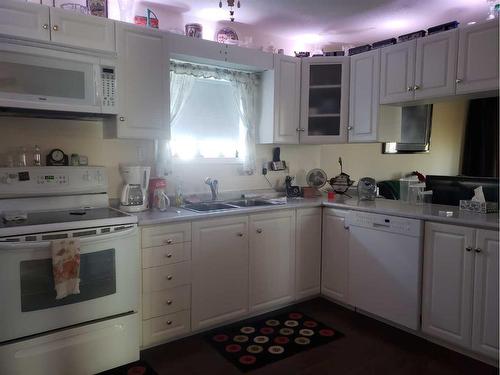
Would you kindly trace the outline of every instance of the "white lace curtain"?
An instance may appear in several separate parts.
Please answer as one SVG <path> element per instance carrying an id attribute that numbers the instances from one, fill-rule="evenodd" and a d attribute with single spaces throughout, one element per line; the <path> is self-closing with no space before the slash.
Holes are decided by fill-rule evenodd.
<path id="1" fill-rule="evenodd" d="M 246 150 L 243 154 L 243 172 L 246 174 L 254 174 L 256 169 L 255 152 L 255 127 L 258 109 L 257 104 L 257 90 L 261 76 L 255 73 L 249 73 L 219 68 L 174 61 L 170 62 L 170 102 L 171 110 L 170 124 L 171 128 L 175 128 L 177 117 L 188 99 L 194 84 L 196 78 L 211 78 L 229 81 L 233 88 L 236 108 L 238 109 L 245 131 L 245 142 Z M 164 162 L 164 167 L 167 171 L 171 171 L 171 157 L 170 148 L 168 145 L 163 156 L 159 156 Z"/>

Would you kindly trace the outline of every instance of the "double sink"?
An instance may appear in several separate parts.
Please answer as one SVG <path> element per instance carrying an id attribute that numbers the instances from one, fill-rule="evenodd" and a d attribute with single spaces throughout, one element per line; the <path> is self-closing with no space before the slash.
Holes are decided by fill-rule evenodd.
<path id="1" fill-rule="evenodd" d="M 215 201 L 207 202 L 193 203 L 184 205 L 183 208 L 189 210 L 196 212 L 209 212 L 246 208 L 251 207 L 266 206 L 270 206 L 284 203 L 279 203 L 271 202 L 267 200 L 263 199 L 241 199 L 239 200 L 220 202 L 213 202 Z"/>

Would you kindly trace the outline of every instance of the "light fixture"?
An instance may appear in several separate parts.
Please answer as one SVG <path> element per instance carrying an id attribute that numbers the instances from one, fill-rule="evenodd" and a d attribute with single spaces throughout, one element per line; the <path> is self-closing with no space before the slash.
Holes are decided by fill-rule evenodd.
<path id="1" fill-rule="evenodd" d="M 488 2 L 489 10 L 488 17 L 485 19 L 490 20 L 494 19 L 499 16 L 500 10 L 500 1 L 498 0 L 486 0 L 487 4 Z"/>
<path id="2" fill-rule="evenodd" d="M 229 8 L 230 21 L 233 22 L 234 22 L 235 18 L 234 16 L 235 12 L 234 13 L 235 0 L 227 0 L 227 5 Z M 220 0 L 219 3 L 219 8 L 222 8 L 223 6 L 222 0 Z M 237 3 L 237 8 L 239 8 L 241 7 L 240 0 L 238 0 Z"/>
<path id="3" fill-rule="evenodd" d="M 468 25 L 473 25 L 477 23 L 476 21 L 471 21 L 466 24 Z"/>

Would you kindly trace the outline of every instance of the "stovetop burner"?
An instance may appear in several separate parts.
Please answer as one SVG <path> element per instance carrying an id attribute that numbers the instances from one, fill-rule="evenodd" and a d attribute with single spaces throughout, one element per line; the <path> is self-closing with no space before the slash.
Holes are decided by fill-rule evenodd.
<path id="1" fill-rule="evenodd" d="M 0 222 L 0 229 L 7 228 L 12 228 L 24 226 L 41 225 L 49 224 L 74 222 L 86 220 L 90 220 L 111 219 L 131 216 L 111 208 L 105 207 L 103 208 L 79 209 L 52 211 L 29 212 L 26 220 L 6 221 L 3 218 Z"/>

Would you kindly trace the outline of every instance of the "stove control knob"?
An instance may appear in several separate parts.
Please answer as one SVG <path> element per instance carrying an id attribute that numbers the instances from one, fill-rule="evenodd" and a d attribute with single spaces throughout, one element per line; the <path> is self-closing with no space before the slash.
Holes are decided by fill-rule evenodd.
<path id="1" fill-rule="evenodd" d="M 0 183 L 4 184 L 8 184 L 9 185 L 15 182 L 16 180 L 13 176 L 13 175 L 6 174 L 0 177 Z"/>

